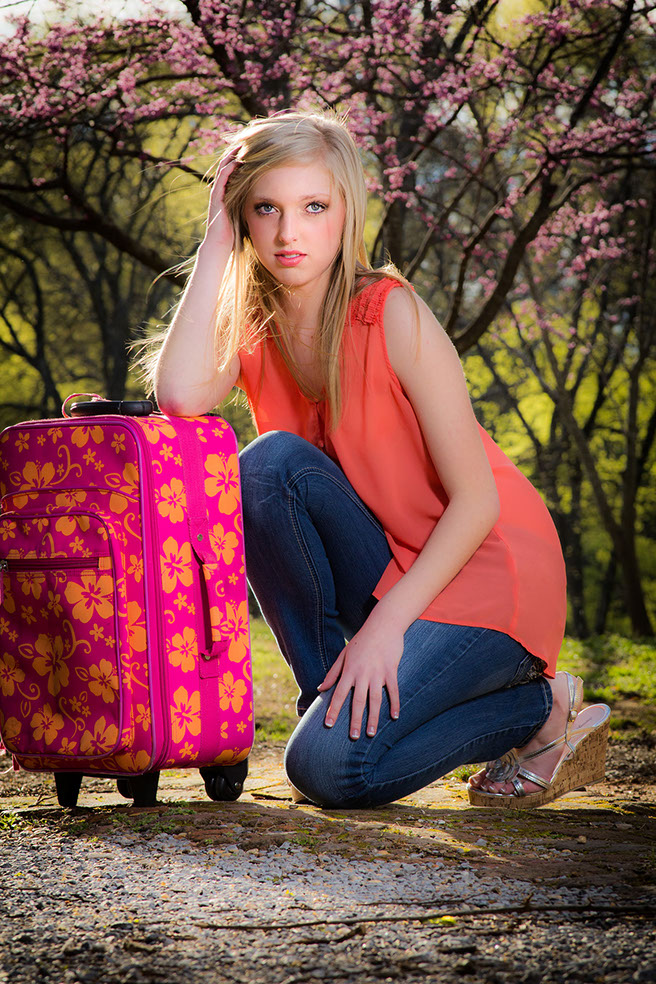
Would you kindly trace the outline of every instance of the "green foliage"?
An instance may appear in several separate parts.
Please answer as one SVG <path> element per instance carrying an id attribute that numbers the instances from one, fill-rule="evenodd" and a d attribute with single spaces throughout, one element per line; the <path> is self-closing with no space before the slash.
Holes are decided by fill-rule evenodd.
<path id="1" fill-rule="evenodd" d="M 624 699 L 636 698 L 649 704 L 656 704 L 656 646 L 647 642 L 639 642 L 612 633 L 612 635 L 593 637 L 584 641 L 566 638 L 561 653 L 561 667 L 583 675 L 586 683 L 586 699 L 603 701 L 611 703 Z"/>

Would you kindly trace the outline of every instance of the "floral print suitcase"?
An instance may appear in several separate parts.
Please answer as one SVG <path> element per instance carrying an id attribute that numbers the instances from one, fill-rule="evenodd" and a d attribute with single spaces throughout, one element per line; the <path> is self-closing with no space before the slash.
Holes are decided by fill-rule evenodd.
<path id="1" fill-rule="evenodd" d="M 230 424 L 218 417 L 173 418 L 157 413 L 134 418 L 113 414 L 34 421 L 10 427 L 0 435 L 0 572 L 0 730 L 3 742 L 21 769 L 54 772 L 60 804 L 75 805 L 82 775 L 117 776 L 120 792 L 142 805 L 154 802 L 160 768 L 198 766 L 212 799 L 238 798 L 253 737 L 252 685 L 237 446 Z"/>

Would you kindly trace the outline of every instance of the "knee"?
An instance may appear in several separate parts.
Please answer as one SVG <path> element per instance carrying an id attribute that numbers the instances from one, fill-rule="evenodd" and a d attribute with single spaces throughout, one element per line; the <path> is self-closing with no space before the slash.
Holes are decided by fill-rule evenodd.
<path id="1" fill-rule="evenodd" d="M 291 471 L 303 465 L 316 449 L 308 442 L 296 434 L 284 431 L 271 431 L 261 435 L 243 449 L 239 457 L 242 482 L 247 483 L 253 480 L 273 479 L 279 483 L 285 480 Z"/>
<path id="2" fill-rule="evenodd" d="M 340 743 L 331 740 L 336 736 L 323 725 L 324 706 L 319 714 L 307 712 L 292 736 L 285 750 L 284 765 L 287 776 L 292 784 L 311 801 L 322 807 L 347 809 L 361 804 L 362 790 L 359 783 L 353 781 L 355 777 L 348 774 L 353 770 L 348 748 L 335 747 Z"/>

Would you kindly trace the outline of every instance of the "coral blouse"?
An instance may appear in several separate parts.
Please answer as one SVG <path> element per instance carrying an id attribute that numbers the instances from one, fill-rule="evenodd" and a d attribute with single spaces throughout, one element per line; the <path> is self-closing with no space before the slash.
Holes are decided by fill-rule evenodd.
<path id="1" fill-rule="evenodd" d="M 351 301 L 350 322 L 344 335 L 343 410 L 338 427 L 330 433 L 326 428 L 326 404 L 309 399 L 301 393 L 273 340 L 267 338 L 251 352 L 242 351 L 239 385 L 246 392 L 258 434 L 277 429 L 296 433 L 324 451 L 339 464 L 352 486 L 381 523 L 393 555 L 373 594 L 380 599 L 412 565 L 449 501 L 434 466 L 413 409 L 389 361 L 384 334 L 383 311 L 388 292 L 398 284 L 387 277 L 368 285 Z M 553 676 L 566 622 L 566 583 L 563 556 L 554 524 L 538 492 L 481 427 L 482 440 L 495 478 L 500 501 L 500 519 L 470 559 L 421 615 L 422 619 L 491 628 L 508 634 L 547 663 L 546 674 Z"/>

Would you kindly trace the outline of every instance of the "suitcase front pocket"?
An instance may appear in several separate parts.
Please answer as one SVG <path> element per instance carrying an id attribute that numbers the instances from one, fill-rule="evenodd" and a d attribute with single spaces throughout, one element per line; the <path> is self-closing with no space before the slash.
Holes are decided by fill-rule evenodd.
<path id="1" fill-rule="evenodd" d="M 121 745 L 121 646 L 118 638 L 116 567 L 110 552 L 108 531 L 102 519 L 94 514 L 28 516 L 9 515 L 0 517 L 0 567 L 3 576 L 0 609 L 0 722 L 4 743 L 12 753 L 31 756 L 100 758 L 113 754 Z"/>

